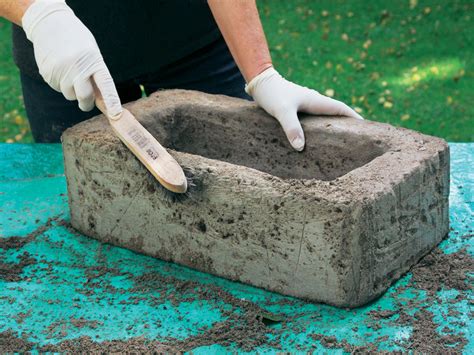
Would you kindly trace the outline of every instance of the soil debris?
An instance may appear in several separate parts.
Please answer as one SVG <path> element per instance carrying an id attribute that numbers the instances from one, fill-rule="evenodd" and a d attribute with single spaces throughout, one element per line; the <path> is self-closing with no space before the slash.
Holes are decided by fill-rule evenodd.
<path id="1" fill-rule="evenodd" d="M 0 279 L 1 279 L 7 282 L 17 282 L 23 280 L 21 276 L 25 267 L 36 263 L 36 259 L 31 257 L 31 254 L 25 251 L 24 253 L 20 255 L 17 259 L 19 259 L 18 263 L 5 262 L 3 256 L 0 262 Z"/>
<path id="2" fill-rule="evenodd" d="M 428 254 L 417 264 L 413 267 L 411 271 L 413 275 L 410 284 L 410 286 L 427 291 L 431 294 L 441 290 L 443 286 L 448 289 L 455 289 L 461 291 L 473 290 L 472 278 L 468 275 L 474 271 L 474 258 L 464 249 L 454 253 L 446 254 L 440 248 L 435 248 L 432 252 Z"/>
<path id="3" fill-rule="evenodd" d="M 82 317 L 78 318 L 71 317 L 70 319 L 70 323 L 75 327 L 80 329 L 86 327 L 93 329 L 95 329 L 100 325 L 98 324 L 103 323 L 96 320 L 89 320 Z"/>
<path id="4" fill-rule="evenodd" d="M 40 352 L 74 352 L 87 350 L 87 352 L 117 352 L 121 353 L 138 352 L 144 352 L 148 353 L 153 352 L 180 352 L 189 351 L 197 347 L 216 344 L 227 346 L 234 344 L 240 349 L 246 351 L 250 351 L 259 345 L 270 344 L 275 347 L 279 347 L 276 341 L 270 341 L 267 336 L 269 329 L 251 313 L 245 313 L 242 315 L 235 314 L 224 321 L 215 323 L 208 329 L 197 335 L 191 336 L 183 340 L 172 338 L 166 338 L 154 340 L 147 339 L 143 337 L 137 337 L 126 340 L 117 340 L 100 342 L 95 342 L 89 337 L 81 337 L 77 339 L 63 341 L 58 344 L 42 346 Z"/>
<path id="5" fill-rule="evenodd" d="M 0 254 L 0 279 L 9 282 L 17 282 L 23 279 L 20 275 L 22 274 L 24 267 L 37 263 L 37 260 L 31 256 L 31 254 L 26 251 L 17 256 L 17 263 L 7 262 L 4 254 Z M 18 251 L 29 243 L 33 241 L 52 227 L 54 222 L 59 220 L 60 216 L 58 215 L 47 219 L 45 223 L 39 226 L 33 231 L 24 236 L 13 236 L 4 238 L 0 238 L 0 248 L 5 252 L 10 250 L 14 250 Z"/>
<path id="6" fill-rule="evenodd" d="M 48 345 L 36 344 L 11 331 L 0 333 L 0 352 L 25 351 L 32 350 L 58 352 L 158 352 L 179 352 L 190 351 L 201 346 L 217 344 L 224 346 L 232 346 L 245 351 L 254 351 L 257 347 L 264 346 L 281 349 L 284 341 L 289 335 L 307 331 L 298 327 L 297 318 L 308 314 L 301 313 L 283 317 L 269 312 L 252 302 L 242 299 L 215 285 L 205 284 L 192 280 L 166 276 L 156 271 L 151 271 L 137 276 L 107 265 L 105 255 L 96 266 L 76 265 L 85 270 L 86 280 L 83 286 L 93 296 L 99 288 L 111 294 L 124 292 L 111 286 L 107 281 L 106 274 L 123 276 L 133 282 L 129 298 L 119 302 L 124 305 L 146 301 L 155 306 L 165 307 L 168 302 L 175 306 L 185 302 L 209 302 L 221 312 L 223 320 L 205 328 L 200 328 L 198 334 L 182 339 L 168 337 L 153 339 L 137 336 L 128 339 L 99 342 L 93 338 L 85 336 Z M 446 255 L 440 248 L 436 248 L 411 269 L 412 276 L 407 285 L 398 287 L 395 293 L 396 308 L 392 310 L 373 310 L 368 313 L 374 323 L 369 326 L 376 332 L 388 323 L 412 327 L 412 333 L 406 341 L 393 341 L 404 351 L 412 351 L 424 353 L 461 353 L 467 343 L 466 336 L 447 325 L 440 331 L 428 306 L 447 301 L 451 307 L 448 314 L 452 318 L 460 314 L 455 308 L 457 303 L 467 299 L 467 292 L 473 289 L 470 274 L 474 268 L 474 259 L 465 249 Z M 315 348 L 317 342 L 328 349 L 339 349 L 352 353 L 379 353 L 377 343 L 391 341 L 386 337 L 380 337 L 362 346 L 355 345 L 344 339 L 340 340 L 333 336 L 311 332 L 304 344 L 299 344 L 296 348 L 302 351 Z M 22 280 L 23 268 L 37 261 L 26 251 L 18 255 L 19 263 L 0 263 L 0 278 L 12 282 Z M 71 317 L 68 323 L 78 329 L 86 327 L 96 329 L 103 325 L 102 321 Z M 73 329 L 62 323 L 53 323 L 48 329 L 48 337 L 58 339 L 67 335 L 67 331 Z M 31 241 L 54 224 L 73 229 L 67 221 L 56 217 L 30 235 Z M 407 289 L 426 291 L 427 299 L 403 300 L 397 296 Z M 449 301 L 439 299 L 437 292 L 442 289 L 454 289 L 459 291 L 458 296 Z M 13 238 L 1 245 L 3 249 L 19 250 L 28 243 Z M 270 304 L 297 306 L 299 301 L 288 297 Z M 29 315 L 23 312 L 17 316 L 19 323 Z M 130 333 L 135 327 L 129 326 L 125 330 Z M 409 312 L 416 309 L 416 313 Z"/>
<path id="7" fill-rule="evenodd" d="M 464 249 L 446 255 L 438 246 L 428 254 L 416 265 L 411 269 L 412 276 L 407 285 L 397 289 L 395 296 L 408 289 L 426 291 L 427 299 L 422 302 L 409 299 L 405 305 L 398 301 L 398 310 L 374 310 L 368 313 L 378 326 L 382 326 L 379 321 L 388 320 L 394 324 L 402 326 L 412 326 L 412 333 L 406 342 L 397 342 L 398 345 L 407 351 L 414 351 L 424 353 L 461 353 L 468 341 L 462 332 L 454 334 L 449 327 L 444 327 L 442 334 L 438 330 L 439 324 L 434 321 L 434 314 L 427 308 L 431 305 L 444 302 L 438 297 L 437 292 L 443 289 L 454 289 L 460 292 L 453 301 L 447 301 L 454 304 L 466 299 L 466 292 L 473 289 L 470 273 L 474 270 L 474 258 Z M 448 314 L 458 315 L 458 310 L 449 307 Z M 407 311 L 419 308 L 414 315 L 410 315 Z"/>
<path id="8" fill-rule="evenodd" d="M 397 311 L 387 310 L 381 311 L 377 311 L 373 310 L 368 313 L 372 318 L 377 320 L 382 319 L 386 319 L 390 318 L 396 314 L 397 314 Z"/>
<path id="9" fill-rule="evenodd" d="M 23 352 L 29 351 L 33 349 L 34 344 L 25 339 L 20 337 L 11 330 L 6 330 L 8 331 L 0 332 L 0 352 L 4 353 Z"/>
<path id="10" fill-rule="evenodd" d="M 36 239 L 36 237 L 42 234 L 48 230 L 53 226 L 53 222 L 57 220 L 60 217 L 58 216 L 49 218 L 45 223 L 36 228 L 36 229 L 25 236 L 9 236 L 11 237 L 0 238 L 0 249 L 7 250 L 13 249 L 18 250 L 25 246 L 27 244 Z"/>
<path id="11" fill-rule="evenodd" d="M 415 350 L 416 352 L 434 354 L 434 353 L 443 354 L 458 352 L 462 352 L 463 347 L 467 344 L 467 339 L 463 336 L 455 334 L 451 334 L 443 335 L 439 333 L 437 329 L 439 325 L 433 321 L 434 314 L 426 309 L 422 309 L 414 314 L 413 330 L 410 339 L 411 344 L 405 349 L 410 350 Z"/>
<path id="12" fill-rule="evenodd" d="M 346 339 L 341 340 L 343 341 L 338 341 L 335 336 L 330 336 L 319 334 L 312 334 L 308 336 L 314 340 L 319 341 L 321 345 L 328 349 L 343 349 L 344 352 L 352 353 L 378 353 L 376 345 L 371 343 L 366 346 L 358 346 L 350 344 Z"/>
<path id="13" fill-rule="evenodd" d="M 286 324 L 290 317 L 285 319 L 278 315 L 268 312 L 252 302 L 238 298 L 219 287 L 214 285 L 203 285 L 198 282 L 189 280 L 180 280 L 170 276 L 164 276 L 152 272 L 134 278 L 135 285 L 134 292 L 145 291 L 152 289 L 157 290 L 163 296 L 154 300 L 160 304 L 166 300 L 176 305 L 182 302 L 188 302 L 203 300 L 230 305 L 231 309 L 225 310 L 221 308 L 221 313 L 228 318 L 224 321 L 216 323 L 209 329 L 198 335 L 189 337 L 184 341 L 168 340 L 167 344 L 171 344 L 176 351 L 186 351 L 198 346 L 217 344 L 225 346 L 235 343 L 241 350 L 250 351 L 258 346 L 269 343 L 269 335 L 274 335 L 277 340 L 279 333 L 271 329 L 271 324 L 278 323 Z M 280 348 L 279 341 L 275 340 L 271 342 L 276 348 Z M 179 290 L 178 294 L 167 289 L 170 285 L 173 290 Z"/>

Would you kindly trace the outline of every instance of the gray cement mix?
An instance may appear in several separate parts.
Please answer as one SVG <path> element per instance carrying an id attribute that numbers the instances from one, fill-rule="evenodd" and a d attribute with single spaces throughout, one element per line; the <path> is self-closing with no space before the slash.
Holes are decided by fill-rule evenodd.
<path id="1" fill-rule="evenodd" d="M 306 148 L 302 153 L 292 150 L 276 120 L 248 101 L 190 91 L 173 90 L 161 92 L 128 105 L 129 109 L 185 169 L 193 183 L 187 196 L 176 200 L 162 190 L 159 184 L 114 134 L 105 117 L 100 116 L 79 124 L 66 131 L 62 137 L 72 225 L 81 232 L 96 239 L 227 278 L 288 295 L 344 307 L 360 306 L 379 296 L 396 280 L 448 234 L 449 148 L 444 140 L 385 124 L 342 117 L 318 117 L 306 116 L 301 119 L 306 137 Z"/>

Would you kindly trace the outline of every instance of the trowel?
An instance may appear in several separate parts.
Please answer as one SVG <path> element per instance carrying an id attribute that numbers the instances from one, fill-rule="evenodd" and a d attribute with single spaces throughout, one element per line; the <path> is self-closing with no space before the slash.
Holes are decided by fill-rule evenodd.
<path id="1" fill-rule="evenodd" d="M 187 179 L 182 168 L 172 156 L 167 151 L 139 122 L 130 111 L 124 108 L 119 114 L 113 116 L 109 115 L 101 94 L 96 85 L 94 84 L 96 99 L 96 105 L 99 109 L 107 118 L 114 131 L 120 139 L 128 148 L 152 174 L 164 188 L 174 193 L 182 194 L 187 191 Z"/>

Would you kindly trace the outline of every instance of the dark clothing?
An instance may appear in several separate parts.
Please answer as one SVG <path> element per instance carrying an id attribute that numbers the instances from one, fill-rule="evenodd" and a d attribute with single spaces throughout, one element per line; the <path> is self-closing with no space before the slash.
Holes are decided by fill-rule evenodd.
<path id="1" fill-rule="evenodd" d="M 139 85 L 143 85 L 147 94 L 160 89 L 174 88 L 189 89 L 250 99 L 244 92 L 245 82 L 236 65 L 218 29 L 206 0 L 142 0 L 138 1 L 126 0 L 67 0 L 68 4 L 76 14 L 95 36 L 102 54 L 116 84 L 122 104 L 140 98 L 142 94 Z M 79 110 L 77 102 L 68 101 L 59 93 L 50 88 L 41 78 L 35 61 L 32 44 L 26 37 L 22 28 L 13 25 L 13 48 L 15 61 L 20 70 L 25 105 L 32 132 L 36 142 L 59 142 L 62 133 L 66 128 L 99 114 L 98 110 L 86 113 Z"/>
<path id="2" fill-rule="evenodd" d="M 116 84 L 122 103 L 138 100 L 142 94 L 139 85 L 143 85 L 147 94 L 162 89 L 176 88 L 197 90 L 209 93 L 220 94 L 248 99 L 251 99 L 244 91 L 245 82 L 236 65 L 222 37 L 217 41 L 154 73 L 149 74 Z M 76 101 L 67 101 L 62 94 L 55 91 L 41 79 L 21 72 L 21 80 L 25 105 L 33 136 L 37 143 L 59 142 L 62 132 L 69 127 L 99 114 L 97 108 L 90 112 L 81 112 Z"/>
<path id="3" fill-rule="evenodd" d="M 138 1 L 128 0 L 67 0 L 67 4 L 72 8 L 78 18 L 85 24 L 95 37 L 107 65 L 116 82 L 123 82 L 148 73 L 155 73 L 164 67 L 173 63 L 216 41 L 221 36 L 206 0 L 142 0 Z M 27 39 L 23 30 L 17 26 L 13 26 L 13 46 L 15 62 L 23 73 L 33 77 L 40 78 L 34 57 L 32 43 Z"/>

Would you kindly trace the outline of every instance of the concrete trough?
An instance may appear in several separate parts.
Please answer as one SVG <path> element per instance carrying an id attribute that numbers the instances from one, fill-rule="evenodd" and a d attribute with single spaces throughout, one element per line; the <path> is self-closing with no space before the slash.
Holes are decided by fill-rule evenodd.
<path id="1" fill-rule="evenodd" d="M 360 307 L 378 296 L 448 234 L 449 147 L 443 140 L 385 124 L 340 117 L 303 117 L 302 122 L 306 135 L 306 149 L 301 153 L 292 150 L 277 122 L 251 102 L 222 96 L 216 96 L 190 91 L 163 91 L 127 106 L 145 127 L 163 144 L 192 177 L 194 184 L 185 198 L 176 199 L 165 192 L 148 172 L 116 137 L 105 118 L 99 116 L 68 129 L 62 137 L 72 225 L 82 233 L 97 239 L 206 272 L 284 294 L 343 307 Z"/>

